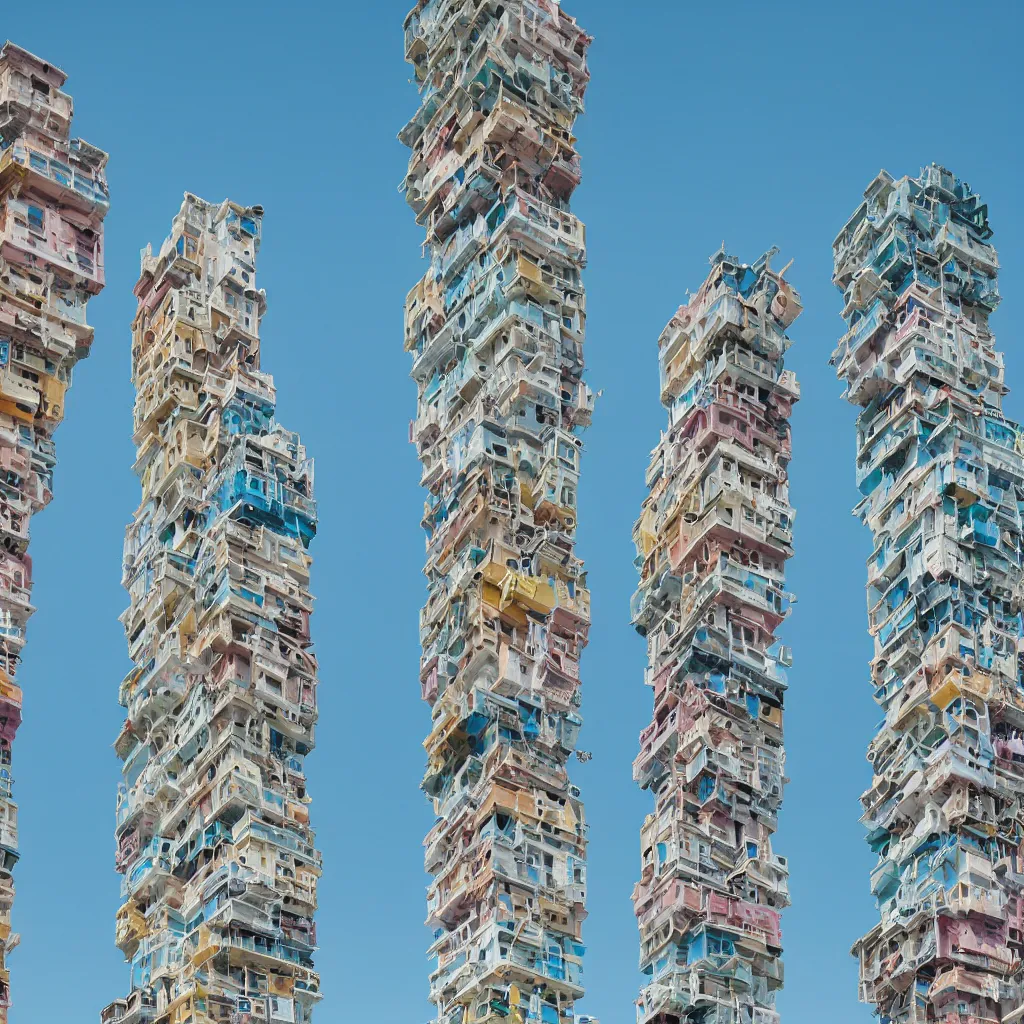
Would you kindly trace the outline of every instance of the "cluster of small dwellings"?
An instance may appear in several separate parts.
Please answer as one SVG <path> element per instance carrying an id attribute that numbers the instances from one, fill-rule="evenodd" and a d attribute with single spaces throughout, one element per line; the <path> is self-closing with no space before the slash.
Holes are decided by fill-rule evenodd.
<path id="1" fill-rule="evenodd" d="M 421 615 L 420 694 L 431 710 L 423 788 L 436 817 L 424 841 L 434 1024 L 598 1024 L 582 1012 L 588 833 L 581 794 L 570 775 L 582 722 L 580 661 L 591 623 L 586 571 L 575 547 L 581 454 L 595 399 L 584 380 L 586 231 L 569 206 L 582 172 L 572 127 L 583 108 L 590 37 L 554 0 L 421 0 L 404 23 L 421 105 L 399 136 L 411 151 L 404 193 L 423 233 L 427 269 L 406 300 L 404 340 L 418 399 L 410 436 L 422 466 L 427 593 Z M 304 764 L 315 743 L 317 663 L 311 648 L 310 543 L 317 529 L 312 466 L 299 437 L 276 420 L 274 379 L 260 368 L 260 325 L 267 299 L 255 282 L 263 209 L 187 195 L 162 246 L 143 252 L 131 351 L 139 505 L 125 535 L 123 623 L 133 668 L 119 685 L 126 721 L 114 744 L 124 770 L 116 801 L 115 868 L 123 876 L 115 939 L 129 966 L 127 994 L 101 1011 L 102 1024 L 309 1024 L 322 993 L 314 962 L 319 863 Z M 873 784 L 862 798 L 880 923 L 856 943 L 862 997 L 886 1024 L 1011 1024 L 1024 1019 L 1024 432 L 1000 411 L 1007 386 L 988 320 L 999 299 L 987 209 L 966 183 L 934 164 L 914 178 L 879 173 L 833 246 L 846 330 L 832 361 L 857 407 L 857 512 L 874 539 L 867 572 L 872 688 L 885 717 L 869 747 Z M 791 654 L 777 635 L 795 598 L 785 590 L 795 514 L 789 503 L 790 413 L 801 392 L 784 359 L 802 300 L 768 253 L 747 265 L 721 249 L 712 256 L 709 275 L 656 340 L 666 424 L 646 471 L 647 494 L 634 530 L 639 578 L 630 616 L 646 643 L 653 712 L 632 771 L 653 805 L 640 829 L 641 864 L 633 898 L 640 934 L 639 1024 L 780 1024 L 775 997 L 783 985 L 782 914 L 788 904 L 788 861 L 772 847 L 786 781 L 783 712 Z M 8 42 L 0 51 L 0 996 L 0 1024 L 7 1023 L 17 829 L 11 752 L 23 705 L 16 674 L 31 611 L 30 517 L 52 499 L 54 442 L 73 368 L 93 343 L 85 306 L 103 287 L 104 152 L 70 136 L 72 105 L 58 69 Z"/>

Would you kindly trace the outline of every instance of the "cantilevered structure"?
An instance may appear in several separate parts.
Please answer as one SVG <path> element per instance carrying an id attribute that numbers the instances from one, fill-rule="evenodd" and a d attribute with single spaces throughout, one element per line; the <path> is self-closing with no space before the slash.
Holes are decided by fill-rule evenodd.
<path id="1" fill-rule="evenodd" d="M 649 645 L 646 681 L 654 690 L 654 721 L 642 732 L 633 777 L 656 801 L 641 831 L 642 875 L 632 895 L 641 935 L 641 969 L 648 978 L 638 1001 L 638 1024 L 778 1024 L 774 995 L 782 985 L 780 912 L 789 904 L 787 863 L 771 847 L 784 786 L 783 703 L 789 654 L 775 637 L 793 599 L 785 590 L 785 565 L 792 552 L 793 511 L 788 502 L 788 466 L 791 457 L 790 412 L 800 393 L 793 372 L 784 369 L 786 330 L 802 310 L 798 294 L 770 265 L 773 249 L 750 267 L 719 250 L 703 285 L 675 315 L 659 337 L 661 400 L 668 413 L 668 427 L 654 451 L 647 474 L 648 494 L 634 532 L 641 581 L 632 603 L 632 620 Z"/>
<path id="2" fill-rule="evenodd" d="M 421 107 L 400 137 L 412 149 L 405 194 L 425 232 L 429 269 L 407 298 L 405 343 L 418 389 L 418 410 L 410 431 L 424 469 L 428 596 L 421 618 L 421 693 L 432 709 L 424 787 L 438 818 L 425 840 L 429 890 L 428 923 L 433 929 L 431 991 L 438 1024 L 489 1024 L 509 1020 L 570 1024 L 583 991 L 581 925 L 585 915 L 586 828 L 580 795 L 566 771 L 581 726 L 579 660 L 589 629 L 589 594 L 575 542 L 582 428 L 589 422 L 593 397 L 583 381 L 584 301 L 584 228 L 568 207 L 581 173 L 572 132 L 587 83 L 587 34 L 551 0 L 421 0 L 405 22 L 406 52 L 421 88 Z"/>
<path id="3" fill-rule="evenodd" d="M 868 561 L 868 626 L 875 642 L 870 684 L 885 716 L 868 750 L 874 780 L 862 799 L 869 842 L 879 861 L 870 878 L 880 922 L 853 947 L 860 961 L 861 996 L 889 1024 L 1009 1024 L 1024 1018 L 1021 966 L 1024 949 L 1024 689 L 1021 605 L 1024 487 L 1024 431 L 1002 413 L 1003 361 L 987 322 L 998 302 L 997 261 L 985 206 L 968 185 L 940 166 L 930 165 L 916 178 L 878 174 L 834 244 L 835 283 L 843 293 L 847 330 L 832 358 L 849 400 L 860 408 L 857 430 L 857 482 L 863 499 L 854 511 L 872 532 L 874 549 Z"/>
<path id="4" fill-rule="evenodd" d="M 123 620 L 134 667 L 120 685 L 120 699 L 128 715 L 115 747 L 124 764 L 117 808 L 116 867 L 124 875 L 115 939 L 130 964 L 130 992 L 102 1011 L 105 1024 L 212 1024 L 216 1022 L 309 1022 L 321 993 L 312 960 L 320 857 L 310 825 L 304 759 L 313 748 L 318 664 L 310 650 L 309 543 L 316 529 L 312 466 L 298 435 L 276 422 L 274 379 L 260 370 L 259 328 L 266 297 L 254 281 L 263 209 L 226 202 L 216 205 L 188 194 L 159 253 L 143 252 L 131 364 L 137 392 L 134 417 L 141 502 L 126 535 L 123 579 L 131 600 Z"/>
<path id="5" fill-rule="evenodd" d="M 31 561 L 27 553 L 31 517 L 51 501 L 56 460 L 53 433 L 61 421 L 75 363 L 88 355 L 94 332 L 86 323 L 86 303 L 103 288 L 103 222 L 109 203 L 105 172 L 107 154 L 70 134 L 73 111 L 72 97 L 61 91 L 67 77 L 59 69 L 9 42 L 0 47 L 0 467 L 3 471 L 0 487 L 0 856 L 0 1024 L 6 1024 L 10 1002 L 6 956 L 19 939 L 10 929 L 14 890 L 12 871 L 18 859 L 17 805 L 12 800 L 12 743 L 21 721 L 22 692 L 16 678 L 31 607 Z"/>

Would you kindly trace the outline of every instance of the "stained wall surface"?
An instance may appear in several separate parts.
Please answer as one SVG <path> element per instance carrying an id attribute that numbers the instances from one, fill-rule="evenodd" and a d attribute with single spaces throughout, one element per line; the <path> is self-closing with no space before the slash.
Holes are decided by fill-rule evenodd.
<path id="1" fill-rule="evenodd" d="M 110 205 L 105 170 L 108 155 L 85 141 L 71 138 L 73 99 L 63 91 L 65 73 L 9 41 L 0 48 L 0 808 L 0 1024 L 6 1024 L 10 999 L 7 955 L 20 940 L 11 925 L 15 865 L 19 858 L 18 807 L 13 798 L 13 743 L 22 719 L 23 694 L 17 675 L 32 607 L 32 563 L 28 552 L 31 518 L 52 500 L 56 452 L 53 435 L 64 416 L 66 399 L 76 362 L 89 355 L 94 330 L 86 322 L 86 305 L 104 286 L 103 220 Z"/>
<path id="2" fill-rule="evenodd" d="M 788 862 L 772 848 L 784 787 L 783 708 L 790 654 L 775 636 L 794 599 L 786 590 L 785 565 L 792 553 L 794 512 L 788 498 L 788 467 L 793 453 L 789 416 L 800 392 L 794 373 L 784 368 L 788 327 L 802 312 L 798 294 L 771 265 L 774 249 L 749 266 L 720 250 L 711 258 L 712 270 L 698 291 L 678 310 L 659 337 L 660 396 L 669 420 L 647 468 L 648 495 L 634 530 L 640 583 L 632 602 L 633 625 L 647 640 L 648 664 L 644 681 L 654 690 L 654 719 L 642 733 L 633 775 L 656 803 L 641 829 L 641 877 L 632 894 L 641 940 L 640 967 L 647 980 L 637 1004 L 637 1024 L 779 1024 L 775 993 L 783 986 L 781 911 L 789 905 Z"/>
<path id="3" fill-rule="evenodd" d="M 312 464 L 299 437 L 276 420 L 274 378 L 260 370 L 260 324 L 267 302 L 255 279 L 263 210 L 226 201 L 215 205 L 187 193 L 159 252 L 143 250 L 132 334 L 132 371 L 135 387 L 134 436 L 141 501 L 125 536 L 123 579 L 130 603 L 122 618 L 133 666 L 118 689 L 127 716 L 114 748 L 124 764 L 117 802 L 115 867 L 122 877 L 115 941 L 129 964 L 128 994 L 102 1010 L 103 1024 L 308 1023 L 321 994 L 313 959 L 320 857 L 311 828 L 304 762 L 315 742 L 317 663 L 311 649 L 310 542 L 316 530 Z"/>

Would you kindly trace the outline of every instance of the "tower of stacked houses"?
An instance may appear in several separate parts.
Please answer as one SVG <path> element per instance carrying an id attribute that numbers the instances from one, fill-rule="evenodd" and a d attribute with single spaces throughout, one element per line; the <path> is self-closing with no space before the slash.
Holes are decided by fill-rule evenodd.
<path id="1" fill-rule="evenodd" d="M 22 694 L 16 675 L 31 607 L 31 561 L 27 553 L 31 517 L 51 501 L 56 457 L 52 435 L 61 421 L 75 363 L 88 355 L 94 331 L 86 323 L 86 303 L 103 288 L 103 220 L 110 202 L 104 172 L 107 155 L 84 141 L 70 138 L 72 98 L 60 90 L 67 77 L 58 69 L 8 42 L 0 48 L 0 470 L 0 765 L 0 1024 L 6 1024 L 9 1004 L 7 954 L 17 942 L 10 920 L 14 891 L 12 872 L 18 857 L 17 805 L 12 801 L 12 743 L 21 720 Z"/>
<path id="2" fill-rule="evenodd" d="M 782 984 L 780 911 L 788 905 L 787 864 L 771 848 L 785 783 L 782 714 L 789 654 L 774 637 L 793 599 L 785 590 L 785 565 L 792 552 L 793 511 L 788 502 L 787 468 L 791 456 L 790 411 L 800 392 L 793 374 L 783 368 L 787 328 L 801 312 L 799 296 L 770 265 L 774 250 L 749 267 L 719 251 L 704 285 L 673 317 L 659 339 L 661 398 L 670 419 L 646 473 L 649 492 L 634 531 L 641 581 L 632 608 L 634 625 L 648 642 L 647 684 L 654 690 L 654 719 L 642 734 L 633 777 L 656 801 L 641 830 L 642 874 L 633 896 L 641 934 L 641 968 L 649 979 L 638 1001 L 639 1024 L 778 1024 L 774 995 Z"/>
<path id="3" fill-rule="evenodd" d="M 421 693 L 433 710 L 424 787 L 438 818 L 425 841 L 429 888 L 428 923 L 433 928 L 431 992 L 439 1024 L 494 1024 L 503 1020 L 571 1024 L 583 990 L 581 928 L 585 913 L 587 829 L 579 793 L 566 770 L 581 726 L 579 662 L 590 625 L 584 565 L 574 552 L 582 429 L 589 421 L 594 399 L 582 379 L 585 307 L 581 273 L 585 258 L 583 225 L 568 210 L 581 171 L 572 131 L 588 79 L 585 56 L 590 39 L 552 0 L 422 0 L 406 19 L 406 51 L 420 85 L 422 106 L 400 136 L 412 150 L 405 193 L 426 236 L 429 270 L 407 297 L 405 342 L 418 390 L 418 414 L 410 430 L 424 470 L 428 597 L 421 618 Z"/>
<path id="4" fill-rule="evenodd" d="M 862 798 L 869 843 L 879 859 L 870 879 L 880 913 L 880 923 L 853 947 L 861 962 L 861 997 L 893 1024 L 935 1022 L 1016 1022 L 1024 1017 L 1021 965 L 1024 948 L 1024 697 L 1021 614 L 1024 487 L 1024 431 L 1002 414 L 1004 365 L 987 322 L 998 302 L 997 263 L 985 206 L 969 187 L 945 169 L 932 164 L 916 178 L 878 174 L 834 244 L 836 286 L 843 290 L 847 330 L 832 358 L 849 400 L 860 407 L 857 430 L 857 483 L 863 497 L 855 512 L 872 532 L 874 550 L 868 562 L 869 629 L 875 641 L 870 683 L 885 717 L 868 750 L 874 781 Z"/>
<path id="5" fill-rule="evenodd" d="M 126 534 L 123 579 L 131 600 L 123 619 L 134 667 L 121 684 L 120 699 L 128 715 L 115 746 L 124 768 L 117 809 L 117 869 L 124 875 L 116 941 L 131 965 L 130 995 L 107 1006 L 101 1019 L 122 1024 L 308 1022 L 320 994 L 312 959 L 319 857 L 310 826 L 304 760 L 313 747 L 318 666 L 310 648 L 309 543 L 315 532 L 313 469 L 298 436 L 276 422 L 274 380 L 260 370 L 259 327 L 267 300 L 254 284 L 262 209 L 225 202 L 215 206 L 188 194 L 158 255 L 144 251 L 133 332 L 132 369 L 137 392 L 134 418 L 141 503 Z"/>

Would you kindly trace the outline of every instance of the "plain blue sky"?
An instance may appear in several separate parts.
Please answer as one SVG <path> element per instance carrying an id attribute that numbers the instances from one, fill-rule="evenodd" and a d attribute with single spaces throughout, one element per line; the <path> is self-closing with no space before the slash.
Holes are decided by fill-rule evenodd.
<path id="1" fill-rule="evenodd" d="M 424 593 L 417 461 L 406 436 L 416 397 L 402 348 L 402 299 L 421 274 L 420 233 L 397 190 L 407 157 L 394 135 L 418 104 L 402 54 L 403 0 L 313 2 L 8 3 L 0 16 L 0 39 L 7 36 L 68 71 L 78 134 L 111 152 L 112 209 L 107 222 L 107 290 L 89 306 L 97 333 L 92 357 L 79 367 L 60 432 L 55 504 L 32 524 L 36 612 L 21 673 L 27 708 L 14 755 L 22 850 L 14 924 L 24 941 L 12 957 L 15 1024 L 87 1023 L 128 984 L 112 935 L 119 880 L 113 871 L 112 825 L 118 764 L 110 746 L 123 718 L 115 694 L 127 666 L 119 576 L 122 534 L 139 498 L 130 437 L 129 329 L 140 246 L 163 240 L 184 191 L 266 206 L 259 281 L 270 293 L 263 333 L 264 368 L 276 375 L 281 422 L 300 432 L 316 460 L 321 532 L 314 545 L 315 636 L 321 663 L 319 747 L 309 766 L 314 818 L 324 856 L 317 961 L 326 995 L 316 1018 L 322 1023 L 420 1024 L 428 1020 L 421 838 L 432 818 L 418 787 L 429 711 L 419 702 L 417 612 Z M 881 165 L 899 177 L 937 159 L 971 182 L 989 204 L 1001 258 L 1004 305 L 994 324 L 1008 358 L 1011 415 L 1024 411 L 1024 367 L 1010 325 L 1024 316 L 1020 129 L 1022 4 L 891 0 L 707 3 L 572 0 L 566 7 L 594 36 L 587 114 L 578 125 L 585 175 L 573 206 L 589 227 L 587 379 L 604 393 L 586 443 L 578 548 L 590 567 L 594 623 L 583 665 L 586 766 L 574 765 L 592 827 L 586 1011 L 611 1024 L 632 1021 L 638 941 L 629 895 L 638 871 L 638 829 L 650 802 L 631 782 L 630 766 L 652 699 L 642 682 L 645 646 L 627 622 L 635 578 L 630 530 L 642 500 L 644 467 L 665 418 L 657 398 L 656 336 L 721 241 L 748 263 L 775 243 L 806 303 L 789 357 L 804 390 L 794 421 L 793 502 L 799 512 L 790 587 L 800 600 L 784 632 L 796 655 L 786 713 L 789 785 L 776 849 L 791 859 L 793 908 L 783 917 L 787 984 L 780 1002 L 786 1024 L 867 1022 L 848 945 L 874 922 L 857 798 L 869 779 L 863 752 L 879 714 L 869 695 L 863 585 L 869 538 L 853 518 L 853 410 L 842 401 L 827 359 L 842 328 L 831 276 L 831 241 Z"/>

